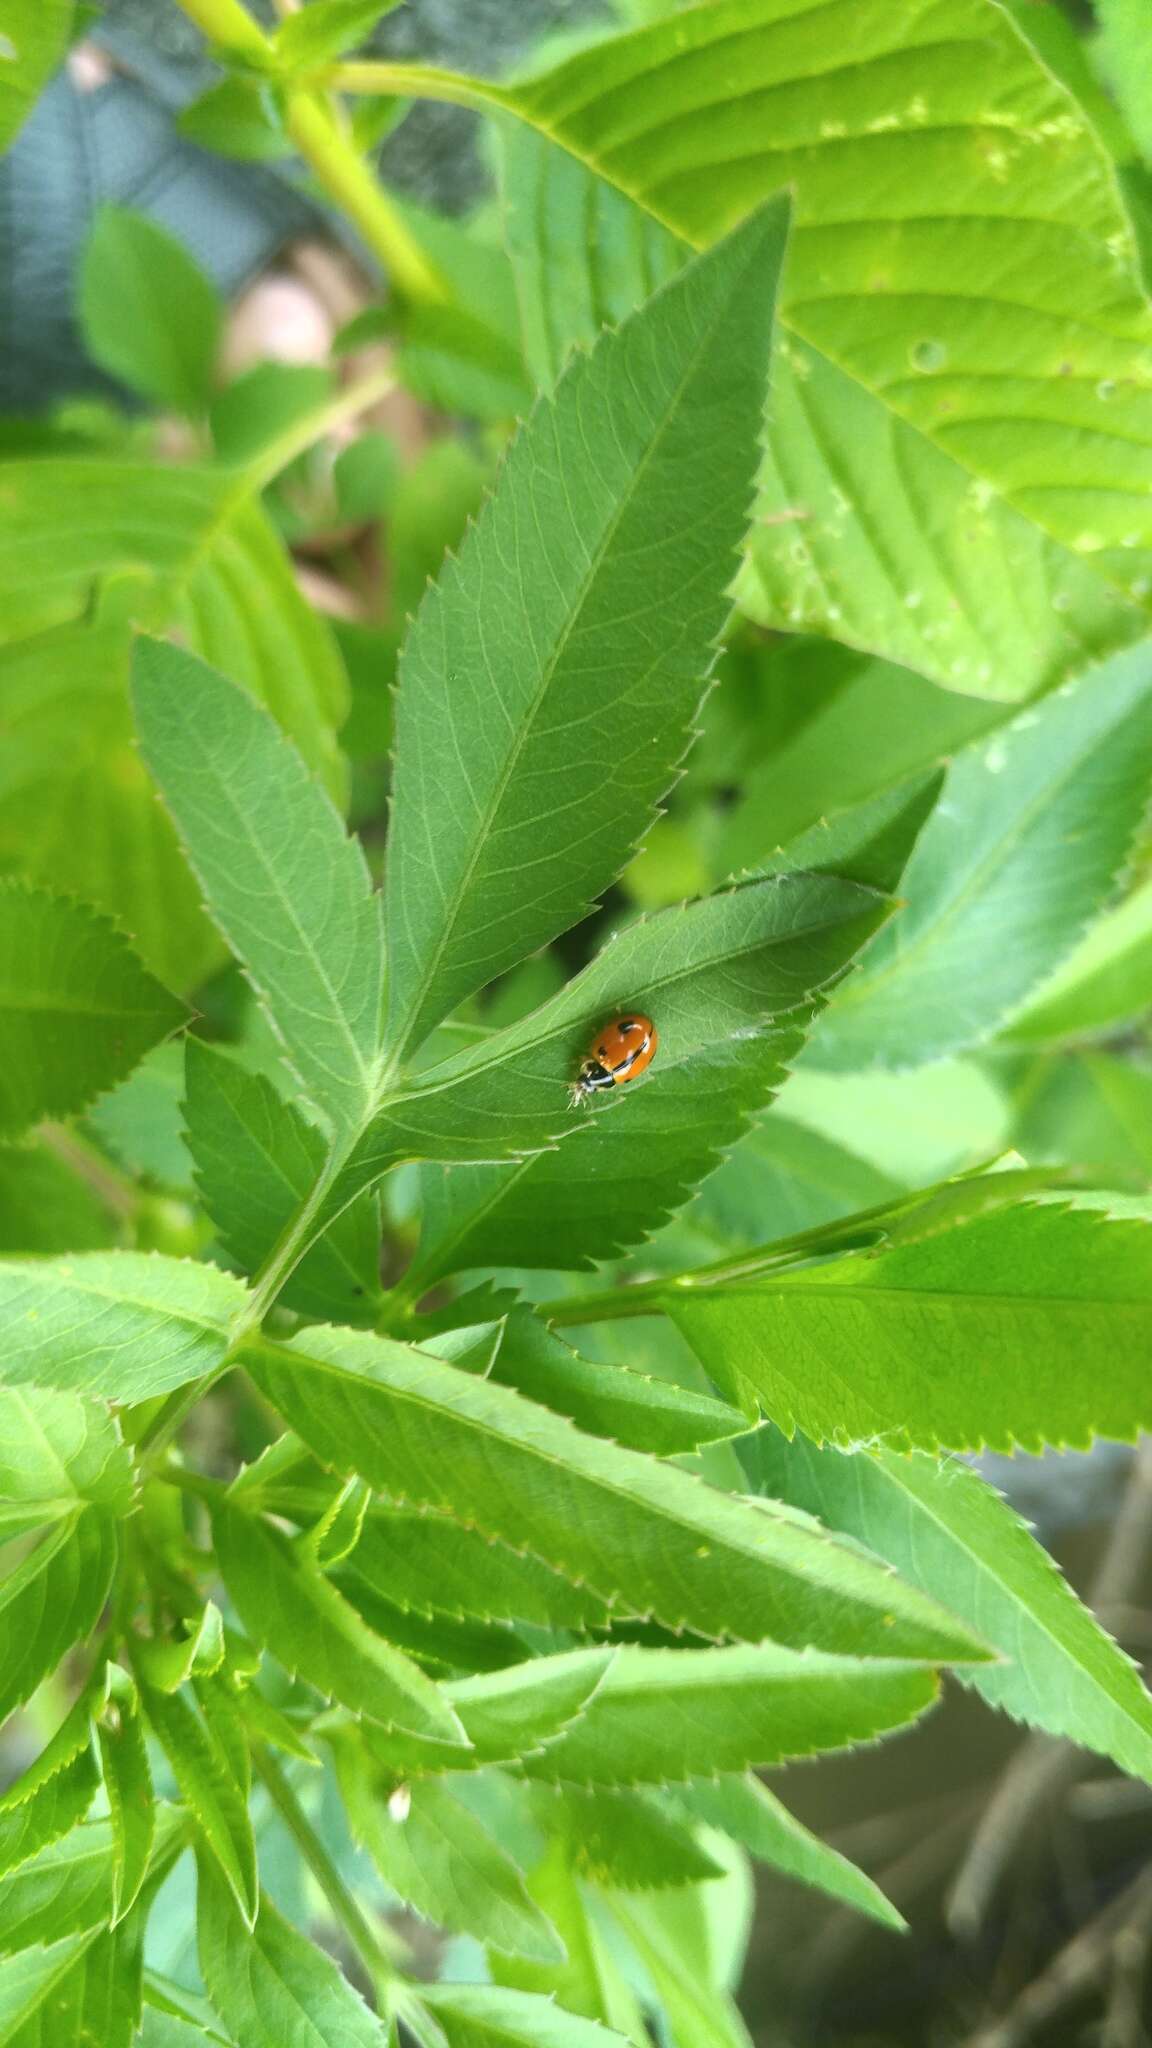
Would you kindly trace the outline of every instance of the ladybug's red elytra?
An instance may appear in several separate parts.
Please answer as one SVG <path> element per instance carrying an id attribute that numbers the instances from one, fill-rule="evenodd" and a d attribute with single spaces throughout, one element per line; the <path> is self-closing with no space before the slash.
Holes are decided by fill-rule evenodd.
<path id="1" fill-rule="evenodd" d="M 638 1076 L 649 1066 L 657 1050 L 658 1035 L 652 1020 L 639 1012 L 632 1012 L 613 1019 L 599 1031 L 580 1067 L 572 1089 L 574 1105 L 587 1106 L 595 1092 L 614 1087 Z"/>

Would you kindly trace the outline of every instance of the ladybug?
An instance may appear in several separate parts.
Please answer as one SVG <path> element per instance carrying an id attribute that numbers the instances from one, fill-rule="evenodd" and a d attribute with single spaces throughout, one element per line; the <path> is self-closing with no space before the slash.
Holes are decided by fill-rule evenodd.
<path id="1" fill-rule="evenodd" d="M 612 1088 L 638 1076 L 649 1066 L 657 1050 L 658 1034 L 650 1018 L 638 1013 L 631 1013 L 612 1020 L 601 1029 L 580 1066 L 572 1091 L 573 1104 L 586 1106 L 597 1091 Z"/>

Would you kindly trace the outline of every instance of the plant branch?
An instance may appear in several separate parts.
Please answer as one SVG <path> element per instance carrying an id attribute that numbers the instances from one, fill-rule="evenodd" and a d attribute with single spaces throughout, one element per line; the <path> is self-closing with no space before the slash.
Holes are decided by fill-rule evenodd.
<path id="1" fill-rule="evenodd" d="M 386 2011 L 396 1971 L 382 1943 L 305 1813 L 277 1760 L 264 1747 L 253 1747 L 253 1766 L 317 1881 L 336 1920 L 361 1961 L 373 1985 L 378 2006 Z"/>
<path id="2" fill-rule="evenodd" d="M 344 212 L 401 293 L 416 301 L 439 301 L 447 296 L 444 282 L 410 233 L 399 212 L 316 89 L 316 81 L 284 79 L 286 130 L 329 198 Z M 238 0 L 178 0 L 183 12 L 197 25 L 222 57 L 238 57 L 268 75 L 276 75 L 275 44 Z"/>

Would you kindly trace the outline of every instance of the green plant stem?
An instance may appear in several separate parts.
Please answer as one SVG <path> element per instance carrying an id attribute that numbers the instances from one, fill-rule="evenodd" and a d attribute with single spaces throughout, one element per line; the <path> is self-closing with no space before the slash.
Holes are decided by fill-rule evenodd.
<path id="1" fill-rule="evenodd" d="M 231 1326 L 226 1356 L 212 1372 L 173 1391 L 138 1441 L 142 1470 L 154 1472 L 187 1415 L 219 1379 L 232 1369 L 250 1332 L 261 1324 L 284 1284 L 308 1248 L 314 1223 L 346 1158 L 349 1144 L 335 1145 L 311 1191 L 255 1275 L 247 1302 Z"/>
<path id="2" fill-rule="evenodd" d="M 386 2010 L 396 1972 L 382 1944 L 302 1808 L 280 1765 L 265 1748 L 253 1747 L 253 1766 L 317 1881 L 336 1920 L 365 1967 L 374 1986 L 378 2006 Z"/>
<path id="3" fill-rule="evenodd" d="M 479 111 L 503 111 L 516 106 L 513 97 L 491 82 L 428 65 L 359 60 L 335 65 L 324 73 L 324 82 L 330 88 L 355 94 L 421 98 L 462 106 Z"/>
<path id="4" fill-rule="evenodd" d="M 240 481 L 244 496 L 261 490 L 292 462 L 316 443 L 346 423 L 355 419 L 395 391 L 397 384 L 394 372 L 390 367 L 375 370 L 346 386 L 322 405 L 309 411 L 272 439 L 243 465 Z"/>
<path id="5" fill-rule="evenodd" d="M 289 135 L 328 196 L 348 217 L 401 293 L 416 301 L 440 301 L 448 296 L 444 281 L 411 235 L 400 214 L 317 91 L 315 81 L 285 79 L 285 123 Z M 222 55 L 235 54 L 268 74 L 276 75 L 275 45 L 238 0 L 179 0 L 180 7 Z"/>

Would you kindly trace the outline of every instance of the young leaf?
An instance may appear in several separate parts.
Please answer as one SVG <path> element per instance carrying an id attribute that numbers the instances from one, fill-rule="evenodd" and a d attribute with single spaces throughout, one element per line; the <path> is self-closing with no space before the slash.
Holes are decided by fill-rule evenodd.
<path id="1" fill-rule="evenodd" d="M 107 1695 L 109 1666 L 96 1668 L 88 1683 L 44 1746 L 36 1760 L 0 1794 L 0 1817 L 6 1819 L 14 1810 L 39 1794 L 55 1776 L 73 1763 L 86 1751 L 91 1751 L 93 1739 L 92 1718 L 100 1710 Z"/>
<path id="2" fill-rule="evenodd" d="M 574 921 L 608 885 L 645 829 L 685 749 L 716 635 L 724 621 L 731 555 L 744 529 L 764 395 L 775 280 L 784 242 L 786 210 L 777 202 L 677 278 L 651 304 L 570 369 L 554 401 L 543 401 L 513 447 L 490 505 L 423 607 L 402 656 L 394 814 L 386 893 L 390 964 L 388 1044 L 396 1056 L 418 1043 L 461 1000 Z M 686 524 L 668 513 L 685 488 L 693 493 L 692 519 Z"/>
<path id="3" fill-rule="evenodd" d="M 941 801 L 920 837 L 902 883 L 903 910 L 818 1026 L 810 1055 L 818 1065 L 851 1070 L 875 1064 L 897 1067 L 921 1064 L 985 1039 L 1060 964 L 1091 917 L 1103 908 L 1142 828 L 1152 770 L 1152 679 L 1145 656 L 1133 651 L 1047 699 L 952 764 Z"/>
<path id="4" fill-rule="evenodd" d="M 89 1731 L 89 1741 L 69 1761 L 43 1780 L 39 1787 L 18 1804 L 0 1808 L 0 1872 L 5 1873 L 22 1865 L 76 1826 L 90 1808 L 101 1780 Z"/>
<path id="5" fill-rule="evenodd" d="M 35 1387 L 19 1389 L 0 1387 L 0 1540 L 73 1513 L 83 1502 L 99 1506 L 115 1517 L 129 1514 L 134 1502 L 132 1457 L 123 1443 L 116 1420 L 103 1405 L 76 1395 L 46 1391 Z"/>
<path id="6" fill-rule="evenodd" d="M 66 1260 L 0 1264 L 0 1305 L 7 1334 L 0 1376 L 7 1383 L 78 1389 L 123 1403 L 139 1401 L 211 1372 L 226 1356 L 228 1323 L 245 1302 L 245 1291 L 239 1282 L 212 1267 L 153 1254 L 119 1252 L 83 1254 Z"/>
<path id="7" fill-rule="evenodd" d="M 571 1424 L 502 1387 L 473 1379 L 421 1352 L 365 1335 L 314 1330 L 301 1344 L 251 1346 L 246 1362 L 259 1387 L 322 1460 L 412 1504 L 444 1508 L 518 1548 L 523 1548 L 631 1612 L 651 1612 L 671 1627 L 691 1627 L 704 1634 L 798 1641 L 889 1656 L 970 1654 L 974 1640 L 918 1593 L 910 1605 L 907 1589 L 855 1550 L 839 1549 L 813 1524 L 752 1507 L 705 1487 L 685 1473 L 580 1433 Z"/>
<path id="8" fill-rule="evenodd" d="M 139 1697 L 130 1676 L 116 1668 L 110 1701 L 101 1714 L 97 1726 L 104 1781 L 108 1797 L 113 1837 L 112 1925 L 122 1922 L 135 1902 L 147 1872 L 155 1829 L 154 1795 L 140 1711 Z"/>
<path id="9" fill-rule="evenodd" d="M 0 1720 L 26 1700 L 72 1646 L 84 1640 L 96 1625 L 111 1585 L 118 1554 L 116 1522 L 101 1508 L 86 1505 L 55 1524 L 37 1546 L 0 1581 Z"/>
<path id="10" fill-rule="evenodd" d="M 544 1963 L 563 1961 L 565 1948 L 543 1913 L 533 1904 L 517 1868 L 485 1826 L 440 1781 L 424 1780 L 411 1787 L 409 1808 L 403 1820 L 392 1816 L 384 1792 L 373 1781 L 373 1773 L 349 1746 L 337 1751 L 340 1780 L 354 1836 L 366 1848 L 388 1888 L 424 1918 L 450 1931 L 468 1933 L 505 1954 L 523 1955 Z"/>
<path id="11" fill-rule="evenodd" d="M 336 1127 L 357 1120 L 368 1106 L 379 1021 L 381 969 L 377 908 L 363 856 L 295 751 L 251 698 L 201 661 L 164 642 L 140 640 L 135 656 L 133 687 L 142 751 L 170 810 L 214 920 L 248 972 L 310 1097 Z"/>
<path id="12" fill-rule="evenodd" d="M 184 1007 L 148 973 L 112 923 L 84 906 L 8 880 L 0 886 L 0 1065 L 0 1136 L 12 1136 L 44 1118 L 73 1114 L 123 1077 L 142 1056 L 183 1021 Z"/>
<path id="13" fill-rule="evenodd" d="M 829 1847 L 794 1818 L 761 1780 L 752 1776 L 700 1778 L 678 1794 L 687 1812 L 745 1846 L 755 1858 L 895 1929 L 904 1928 L 904 1919 L 874 1882 L 839 1852 Z"/>
<path id="14" fill-rule="evenodd" d="M 213 286 L 182 245 L 144 214 L 105 204 L 98 212 L 84 258 L 80 289 L 80 315 L 89 352 L 101 366 L 158 405 L 195 416 L 207 407 L 220 334 L 222 308 Z"/>
<path id="15" fill-rule="evenodd" d="M 580 1357 L 529 1310 L 516 1310 L 508 1317 L 489 1377 L 573 1421 L 582 1431 L 610 1438 L 633 1449 L 669 1456 L 698 1448 L 701 1444 L 743 1433 L 747 1426 L 743 1412 L 695 1391 L 614 1366 L 605 1366 Z"/>
<path id="16" fill-rule="evenodd" d="M 818 1514 L 828 1525 L 856 1536 L 966 1617 L 1006 1660 L 967 1677 L 993 1703 L 1022 1720 L 1109 1756 L 1124 1770 L 1152 1779 L 1152 1700 L 1132 1663 L 1082 1605 L 1052 1560 L 1006 1503 L 975 1473 L 960 1463 L 939 1464 L 921 1453 L 903 1457 L 882 1449 L 849 1457 L 765 1429 L 747 1444 L 747 1465 L 764 1491 Z"/>
<path id="17" fill-rule="evenodd" d="M 246 1629 L 292 1673 L 299 1672 L 333 1698 L 383 1724 L 449 1745 L 465 1742 L 459 1722 L 437 1687 L 401 1652 L 372 1632 L 324 1575 L 270 1523 L 224 1503 L 212 1517 L 219 1566 Z"/>
<path id="18" fill-rule="evenodd" d="M 1146 1219 L 1123 1219 L 1049 1203 L 999 1208 L 918 1242 L 715 1286 L 678 1288 L 661 1302 L 721 1386 L 731 1379 L 734 1361 L 769 1417 L 788 1433 L 798 1429 L 818 1442 L 947 1449 L 1085 1447 L 1097 1434 L 1129 1441 L 1152 1423 L 1146 1352 L 1152 1325 L 1152 1229 Z M 1084 1373 L 1085 1356 L 1107 1357 L 1108 1373 Z"/>
<path id="19" fill-rule="evenodd" d="M 186 1131 L 199 1191 L 225 1253 L 245 1272 L 254 1274 L 311 1192 L 322 1170 L 326 1149 L 322 1134 L 277 1094 L 269 1080 L 198 1039 L 188 1039 L 186 1050 Z M 314 1318 L 345 1323 L 373 1322 L 381 1299 L 379 1276 L 380 1225 L 376 1197 L 371 1191 L 350 1205 L 307 1254 L 280 1294 L 282 1305 Z"/>
<path id="20" fill-rule="evenodd" d="M 260 1906 L 254 1841 L 245 1788 L 237 1783 L 230 1760 L 214 1729 L 193 1710 L 181 1693 L 166 1694 L 141 1685 L 141 1697 L 147 1721 L 165 1753 L 179 1789 L 196 1822 L 199 1836 L 222 1873 L 245 1925 L 251 1928 Z"/>
<path id="21" fill-rule="evenodd" d="M 239 2048 L 336 2048 L 389 2048 L 389 2028 L 372 2014 L 329 1956 L 286 1922 L 266 1898 L 260 1900 L 259 1917 L 252 1926 L 242 1920 L 214 1865 L 202 1855 L 198 1865 L 197 1933 L 200 1965 L 210 2001 Z"/>
<path id="22" fill-rule="evenodd" d="M 561 1135 L 592 1146 L 600 1119 L 635 1118 L 644 1125 L 630 1156 L 651 1143 L 662 1112 L 640 1116 L 630 1104 L 667 1092 L 672 1130 L 690 1093 L 693 1169 L 702 1173 L 713 1160 L 711 1119 L 705 1124 L 698 1104 L 726 1070 L 746 1068 L 743 1091 L 728 1090 L 732 1137 L 779 1077 L 780 1040 L 758 1043 L 770 1027 L 787 1035 L 813 992 L 842 973 L 847 960 L 881 922 L 888 906 L 872 892 L 830 878 L 781 877 L 752 883 L 628 926 L 553 999 L 522 1021 L 421 1073 L 404 1092 L 387 1101 L 353 1153 L 332 1197 L 334 1209 L 399 1158 L 486 1160 L 540 1150 Z M 632 1088 L 584 1113 L 570 1104 L 570 1085 L 596 1027 L 642 1003 L 657 1025 L 661 1044 L 654 1065 Z M 597 1174 L 593 1208 L 604 1200 Z M 666 1159 L 683 1167 L 674 1143 Z"/>
<path id="23" fill-rule="evenodd" d="M 935 1674 L 916 1664 L 863 1659 L 761 1644 L 757 1646 L 696 1650 L 620 1649 L 580 1719 L 522 1765 L 529 1777 L 600 1785 L 659 1784 L 699 1777 L 703 1767 L 720 1774 L 862 1743 L 918 1717 L 936 1698 Z"/>
<path id="24" fill-rule="evenodd" d="M 378 1504 L 373 1505 L 349 1564 L 360 1579 L 399 1605 L 429 1616 L 437 1614 L 482 1620 L 525 1621 L 547 1629 L 570 1628 L 580 1630 L 607 1623 L 606 1604 L 586 1587 L 576 1587 L 536 1557 L 521 1553 L 442 1513 Z"/>
<path id="25" fill-rule="evenodd" d="M 599 1646 L 535 1659 L 494 1674 L 482 1674 L 456 1681 L 448 1689 L 480 1759 L 486 1762 L 513 1761 L 536 1752 L 579 1722 L 614 1659 L 614 1648 Z"/>
<path id="26" fill-rule="evenodd" d="M 443 2031 L 450 2048 L 629 2048 L 624 2038 L 602 2026 L 574 2016 L 559 2008 L 551 1999 L 506 1988 L 445 1983 L 420 1985 L 419 2001 L 429 2008 Z"/>

